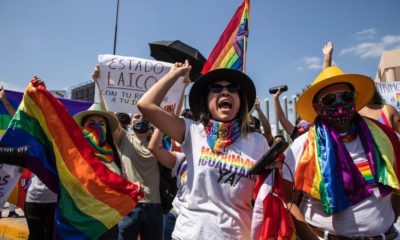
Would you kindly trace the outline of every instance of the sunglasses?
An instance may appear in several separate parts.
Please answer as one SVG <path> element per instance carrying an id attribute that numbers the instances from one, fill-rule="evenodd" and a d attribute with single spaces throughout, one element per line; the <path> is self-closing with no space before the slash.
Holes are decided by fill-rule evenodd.
<path id="1" fill-rule="evenodd" d="M 236 93 L 240 88 L 241 87 L 237 84 L 232 83 L 227 85 L 215 84 L 209 85 L 209 88 L 211 92 L 216 93 L 220 93 L 222 92 L 224 88 L 230 93 Z"/>
<path id="2" fill-rule="evenodd" d="M 341 99 L 344 103 L 350 103 L 354 102 L 355 98 L 355 93 L 352 91 L 340 91 L 336 92 L 328 93 L 322 96 L 320 100 L 321 103 L 326 106 L 330 106 L 336 103 L 337 99 Z"/>

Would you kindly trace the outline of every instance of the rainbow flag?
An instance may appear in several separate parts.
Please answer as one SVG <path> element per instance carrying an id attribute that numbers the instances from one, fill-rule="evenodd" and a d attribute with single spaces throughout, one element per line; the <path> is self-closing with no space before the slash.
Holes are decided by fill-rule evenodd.
<path id="1" fill-rule="evenodd" d="M 4 134 L 5 130 L 7 129 L 8 125 L 10 122 L 12 117 L 9 114 L 7 110 L 3 104 L 1 100 L 0 103 L 0 133 L 1 135 Z M 14 109 L 17 109 L 22 97 L 22 93 L 20 93 L 9 91 L 6 90 L 5 93 L 8 100 Z"/>
<path id="2" fill-rule="evenodd" d="M 61 103 L 47 91 L 45 87 L 38 84 L 37 80 L 32 80 L 25 92 L 21 103 L 0 143 L 4 146 L 17 147 L 26 145 L 30 146 L 28 151 L 29 159 L 25 165 L 34 173 L 52 190 L 58 194 L 58 200 L 55 224 L 57 237 L 61 239 L 97 239 L 116 224 L 136 206 L 137 202 L 143 194 L 139 192 L 140 185 L 129 182 L 109 169 L 96 157 L 93 149 L 85 138 L 80 128 Z"/>
<path id="3" fill-rule="evenodd" d="M 228 68 L 243 71 L 245 47 L 245 40 L 247 44 L 247 39 L 249 31 L 249 20 L 250 4 L 250 0 L 243 0 L 242 4 L 238 8 L 235 13 L 225 30 L 220 37 L 217 43 L 212 51 L 203 67 L 202 74 L 204 74 L 212 70 L 222 68 Z"/>
<path id="4" fill-rule="evenodd" d="M 24 173 L 20 176 L 18 182 L 10 193 L 5 191 L 5 195 L 0 198 L 5 200 L 16 205 L 21 208 L 24 208 L 25 199 L 27 187 L 29 186 L 30 178 L 30 173 L 28 170 L 24 170 Z M 91 105 L 92 103 L 84 101 L 66 99 L 61 98 L 59 99 L 67 109 L 71 115 L 73 115 L 81 111 L 87 110 Z M 9 114 L 7 110 L 0 100 L 0 139 L 6 130 L 12 118 Z M 14 109 L 17 109 L 23 97 L 23 93 L 9 90 L 5 90 L 5 94 L 8 100 Z M 13 169 L 19 167 L 11 166 L 6 167 L 8 168 L 3 168 L 3 172 L 0 172 L 1 176 L 9 174 L 14 171 Z M 13 184 L 13 180 L 9 179 L 8 184 Z M 20 175 L 12 175 L 16 178 Z"/>
<path id="5" fill-rule="evenodd" d="M 294 177 L 294 186 L 296 190 L 300 190 L 321 201 L 322 208 L 326 214 L 330 215 L 339 213 L 345 209 L 360 202 L 373 194 L 375 187 L 378 187 L 381 195 L 384 196 L 393 190 L 399 192 L 400 188 L 400 142 L 394 131 L 386 126 L 374 120 L 355 116 L 355 123 L 359 129 L 358 134 L 368 162 L 368 172 L 364 166 L 358 167 L 352 160 L 345 146 L 341 141 L 337 133 L 332 130 L 333 128 L 322 122 L 318 121 L 312 126 L 308 132 L 307 144 L 298 163 Z"/>
<path id="6" fill-rule="evenodd" d="M 77 113 L 88 109 L 93 103 L 84 101 L 74 100 L 59 98 L 59 99 L 71 115 L 75 115 Z M 1 101 L 0 102 L 0 134 L 4 134 L 5 130 L 6 130 L 8 125 L 12 118 L 7 111 L 7 110 Z M 11 91 L 9 90 L 5 90 L 5 93 L 7 98 L 14 109 L 17 109 L 21 101 L 23 96 L 22 92 Z"/>

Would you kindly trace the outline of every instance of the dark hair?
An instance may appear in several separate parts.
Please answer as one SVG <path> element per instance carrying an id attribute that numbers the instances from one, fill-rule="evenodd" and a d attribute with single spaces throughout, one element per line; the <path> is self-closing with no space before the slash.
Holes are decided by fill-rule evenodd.
<path id="1" fill-rule="evenodd" d="M 295 121 L 295 126 L 296 126 L 303 120 L 298 116 Z"/>
<path id="2" fill-rule="evenodd" d="M 98 116 L 102 116 L 105 120 L 106 124 L 106 141 L 111 147 L 113 152 L 114 158 L 114 160 L 116 164 L 122 172 L 122 165 L 121 160 L 116 147 L 111 130 L 110 125 L 106 117 L 100 115 Z M 88 117 L 92 115 L 88 115 L 83 118 L 82 117 L 81 126 L 83 126 Z M 97 115 L 99 114 L 95 114 L 93 115 Z M 93 149 L 96 151 L 98 150 Z"/>
<path id="3" fill-rule="evenodd" d="M 183 109 L 180 115 L 181 116 L 185 118 L 187 118 L 192 119 L 193 117 L 193 112 L 190 110 L 192 109 L 186 108 L 184 109 Z"/>
<path id="4" fill-rule="evenodd" d="M 116 115 L 121 125 L 124 126 L 129 125 L 131 122 L 131 117 L 126 113 L 122 112 L 118 112 Z"/>
<path id="5" fill-rule="evenodd" d="M 251 120 L 249 112 L 247 99 L 242 91 L 243 90 L 239 90 L 240 106 L 237 118 L 238 118 L 240 127 L 241 133 L 248 134 L 251 130 Z M 195 109 L 192 110 L 194 118 L 195 119 L 197 119 L 202 122 L 203 125 L 206 126 L 211 118 L 211 115 L 208 108 L 208 98 L 209 90 L 207 90 L 206 93 L 201 95 L 201 99 L 199 99 L 200 104 L 197 104 Z"/>
<path id="6" fill-rule="evenodd" d="M 375 87 L 375 91 L 372 100 L 371 98 L 371 103 L 373 103 L 375 105 L 381 105 L 381 106 L 385 104 L 385 101 L 384 100 L 377 89 Z"/>
<path id="7" fill-rule="evenodd" d="M 122 163 L 116 147 L 112 133 L 109 125 L 107 121 L 106 130 L 106 142 L 109 143 L 112 149 L 114 157 L 114 160 L 119 169 L 122 171 Z"/>

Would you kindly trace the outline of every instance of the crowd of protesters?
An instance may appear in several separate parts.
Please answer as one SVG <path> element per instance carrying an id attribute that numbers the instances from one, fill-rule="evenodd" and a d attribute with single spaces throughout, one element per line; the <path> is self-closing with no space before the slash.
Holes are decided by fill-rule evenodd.
<path id="1" fill-rule="evenodd" d="M 161 103 L 171 86 L 178 80 L 189 84 L 190 62 L 174 63 L 171 70 L 144 94 L 137 104 L 140 114 L 115 113 L 107 112 L 100 92 L 100 103 L 74 116 L 85 136 L 96 151 L 96 155 L 108 168 L 132 182 L 139 182 L 144 195 L 136 207 L 115 226 L 103 235 L 101 239 L 205 239 L 267 239 L 269 208 L 266 199 L 274 185 L 274 173 L 261 178 L 248 172 L 257 162 L 282 136 L 273 136 L 268 119 L 261 110 L 254 83 L 247 74 L 231 69 L 219 69 L 208 72 L 195 81 L 189 93 L 189 109 L 181 110 L 182 100 L 178 108 L 160 107 Z M 297 105 L 298 119 L 294 125 L 286 117 L 279 102 L 280 88 L 273 96 L 276 117 L 290 137 L 291 144 L 288 150 L 273 163 L 265 167 L 267 172 L 279 171 L 282 175 L 286 211 L 279 213 L 289 215 L 294 228 L 293 234 L 299 239 L 398 239 L 398 234 L 394 225 L 400 213 L 400 160 L 396 154 L 399 148 L 400 117 L 395 108 L 383 102 L 370 78 L 360 74 L 346 74 L 339 67 L 331 66 L 333 45 L 330 41 L 323 49 L 324 59 L 322 71 L 300 96 Z M 53 232 L 52 223 L 57 196 L 48 189 L 34 176 L 27 197 L 25 211 L 31 239 L 51 239 Z M 161 168 L 168 168 L 176 179 L 177 192 L 171 206 L 165 211 L 160 190 Z M 101 70 L 96 67 L 92 76 L 96 84 Z M 254 105 L 258 117 L 248 114 Z M 9 104 L 4 104 L 11 114 L 16 113 Z M 276 236 L 272 239 L 290 239 L 292 236 Z M 0 100 L 8 102 L 1 88 Z M 168 139 L 169 147 L 162 143 Z M 111 154 L 104 149 L 112 148 Z M 285 165 L 279 162 L 284 158 Z"/>

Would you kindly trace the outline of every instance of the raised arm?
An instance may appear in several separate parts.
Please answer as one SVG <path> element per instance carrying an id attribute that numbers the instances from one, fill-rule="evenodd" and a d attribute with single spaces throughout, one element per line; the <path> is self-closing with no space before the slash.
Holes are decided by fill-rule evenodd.
<path id="1" fill-rule="evenodd" d="M 9 101 L 7 97 L 4 89 L 2 85 L 0 88 L 0 99 L 2 102 L 7 111 L 11 117 L 13 117 L 16 111 Z"/>
<path id="2" fill-rule="evenodd" d="M 185 123 L 183 119 L 176 116 L 168 112 L 160 107 L 161 102 L 169 90 L 179 77 L 183 76 L 186 82 L 188 81 L 188 77 L 191 67 L 186 60 L 184 64 L 180 63 L 175 63 L 169 72 L 163 77 L 144 94 L 138 102 L 137 106 L 144 116 L 147 119 L 163 132 L 179 143 L 183 142 L 185 131 Z"/>
<path id="3" fill-rule="evenodd" d="M 255 103 L 254 105 L 258 115 L 261 123 L 263 127 L 264 133 L 263 133 L 268 142 L 269 145 L 271 146 L 273 142 L 273 137 L 270 124 L 268 120 L 262 111 L 260 107 L 260 102 L 258 98 L 256 98 Z"/>
<path id="4" fill-rule="evenodd" d="M 96 87 L 98 88 L 99 94 L 100 104 L 102 107 L 102 108 L 106 110 L 107 109 L 105 103 L 104 97 L 101 89 L 100 88 L 98 81 L 100 74 L 100 70 L 99 65 L 96 65 L 92 73 L 92 78 L 95 83 Z M 124 130 L 120 124 L 119 123 L 119 127 L 112 133 L 114 141 L 116 142 L 119 142 L 124 131 Z"/>
<path id="5" fill-rule="evenodd" d="M 164 134 L 157 128 L 156 128 L 151 138 L 149 143 L 148 148 L 151 152 L 158 160 L 162 165 L 166 167 L 171 169 L 175 166 L 176 160 L 176 154 L 173 152 L 166 150 L 162 145 L 162 139 Z"/>
<path id="6" fill-rule="evenodd" d="M 101 89 L 100 88 L 98 81 L 100 74 L 100 70 L 99 65 L 96 65 L 92 73 L 92 78 L 95 83 L 96 87 L 98 88 L 99 94 L 100 103 L 103 108 L 106 109 L 106 107 L 104 97 Z"/>
<path id="7" fill-rule="evenodd" d="M 323 57 L 323 64 L 322 69 L 324 69 L 331 66 L 332 58 L 333 48 L 333 44 L 330 40 L 324 47 L 322 50 L 324 56 Z"/>
<path id="8" fill-rule="evenodd" d="M 285 131 L 290 135 L 292 135 L 293 131 L 294 131 L 295 127 L 287 118 L 284 113 L 282 108 L 280 104 L 279 97 L 281 94 L 280 88 L 274 95 L 274 106 L 276 117 L 278 117 L 278 120 L 282 126 Z"/>

